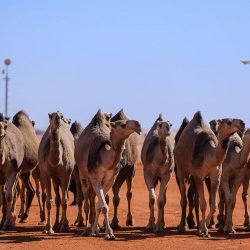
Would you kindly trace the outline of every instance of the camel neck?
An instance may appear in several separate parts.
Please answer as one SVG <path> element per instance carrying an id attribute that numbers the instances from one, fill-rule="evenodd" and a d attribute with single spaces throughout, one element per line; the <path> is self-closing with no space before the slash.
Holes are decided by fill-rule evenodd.
<path id="1" fill-rule="evenodd" d="M 229 136 L 227 136 L 222 133 L 218 133 L 218 144 L 216 150 L 216 156 L 217 164 L 220 164 L 225 160 L 227 152 L 229 145 Z"/>
<path id="2" fill-rule="evenodd" d="M 7 147 L 5 147 L 5 138 L 4 138 L 0 140 L 0 165 L 4 165 L 6 157 L 6 153 L 7 153 L 6 151 Z"/>
<path id="3" fill-rule="evenodd" d="M 166 153 L 166 144 L 167 144 L 166 140 L 166 136 L 163 136 L 159 137 L 159 143 L 162 154 L 165 155 Z"/>
<path id="4" fill-rule="evenodd" d="M 111 130 L 111 134 L 110 138 L 112 143 L 112 149 L 117 152 L 120 153 L 123 151 L 124 143 L 125 143 L 125 139 L 122 138 L 118 135 L 112 131 Z"/>
<path id="5" fill-rule="evenodd" d="M 250 139 L 244 139 L 243 137 L 243 145 L 240 155 L 240 165 L 242 166 L 246 164 L 248 162 L 250 154 Z"/>
<path id="6" fill-rule="evenodd" d="M 60 165 L 62 162 L 62 149 L 60 143 L 60 135 L 58 130 L 56 131 L 51 131 L 50 136 L 50 145 L 49 158 L 49 162 L 53 165 Z"/>

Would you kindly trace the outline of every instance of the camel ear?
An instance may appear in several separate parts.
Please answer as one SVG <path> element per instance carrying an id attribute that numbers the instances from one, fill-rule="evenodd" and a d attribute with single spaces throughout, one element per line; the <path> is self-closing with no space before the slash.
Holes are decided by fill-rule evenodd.
<path id="1" fill-rule="evenodd" d="M 52 113 L 48 113 L 49 118 L 51 121 L 52 117 Z"/>
<path id="2" fill-rule="evenodd" d="M 71 119 L 69 118 L 68 120 L 68 124 L 71 124 Z"/>
<path id="3" fill-rule="evenodd" d="M 32 121 L 33 128 L 35 125 L 35 121 Z"/>
<path id="4" fill-rule="evenodd" d="M 169 126 L 172 127 L 173 125 L 173 124 L 169 122 Z"/>
<path id="5" fill-rule="evenodd" d="M 157 126 L 160 128 L 162 128 L 162 122 L 158 120 L 157 122 Z"/>
<path id="6" fill-rule="evenodd" d="M 231 119 L 227 121 L 227 123 L 230 127 L 232 124 L 232 120 Z"/>

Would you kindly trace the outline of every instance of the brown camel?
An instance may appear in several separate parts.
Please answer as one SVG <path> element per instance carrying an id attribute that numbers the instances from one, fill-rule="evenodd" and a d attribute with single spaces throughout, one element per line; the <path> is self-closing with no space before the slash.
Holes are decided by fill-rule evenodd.
<path id="1" fill-rule="evenodd" d="M 81 183 L 79 178 L 79 174 L 78 167 L 75 165 L 72 175 L 71 183 L 70 186 L 69 190 L 72 191 L 73 189 L 74 196 L 74 200 L 78 206 L 78 214 L 76 219 L 74 223 L 75 226 L 80 227 L 84 226 L 82 212 L 83 196 L 81 187 Z M 83 130 L 83 128 L 79 122 L 75 121 L 76 122 L 72 123 L 70 130 L 74 138 L 75 145 L 81 134 Z"/>
<path id="2" fill-rule="evenodd" d="M 23 201 L 22 204 L 22 213 L 20 216 L 21 220 L 19 221 L 22 223 L 27 221 L 28 216 L 30 208 L 35 192 L 30 180 L 31 175 L 33 170 L 37 167 L 38 163 L 38 154 L 39 140 L 36 134 L 34 126 L 36 124 L 29 118 L 28 114 L 23 111 L 19 111 L 18 113 L 13 116 L 12 122 L 21 132 L 23 136 L 24 142 L 24 156 L 21 168 L 22 170 L 20 177 L 22 181 L 23 185 L 22 191 L 26 188 L 27 199 L 24 207 L 25 200 L 21 197 Z"/>
<path id="3" fill-rule="evenodd" d="M 141 158 L 144 168 L 144 177 L 149 193 L 149 201 L 150 215 L 149 222 L 145 230 L 159 232 L 164 231 L 165 224 L 164 217 L 164 209 L 166 202 L 166 189 L 173 171 L 174 171 L 174 158 L 173 154 L 174 140 L 170 133 L 170 129 L 172 125 L 170 122 L 164 122 L 161 115 L 160 115 L 149 132 L 146 137 L 143 145 L 141 154 Z M 158 182 L 160 182 L 160 188 L 158 200 L 158 216 L 157 223 L 155 228 L 154 206 L 156 198 L 155 189 Z"/>
<path id="4" fill-rule="evenodd" d="M 220 181 L 221 169 L 221 165 L 225 158 L 227 153 L 229 141 L 229 136 L 239 130 L 244 131 L 245 125 L 243 121 L 238 119 L 225 119 L 219 120 L 218 135 L 218 139 L 209 126 L 203 119 L 200 112 L 197 112 L 192 119 L 184 129 L 174 150 L 175 160 L 176 161 L 178 178 L 180 182 L 182 215 L 179 227 L 179 232 L 184 232 L 186 228 L 186 208 L 187 204 L 186 189 L 190 175 L 193 176 L 199 194 L 200 206 L 202 214 L 202 219 L 200 224 L 199 233 L 201 235 L 207 237 L 209 236 L 207 226 L 217 207 L 217 203 L 216 199 Z M 211 182 L 211 202 L 209 215 L 205 219 L 206 207 L 206 201 L 204 193 L 204 186 L 203 181 L 209 175 Z"/>
<path id="5" fill-rule="evenodd" d="M 219 211 L 219 231 L 223 231 L 227 233 L 235 233 L 232 220 L 233 212 L 235 206 L 236 200 L 236 196 L 239 188 L 243 181 L 245 174 L 245 167 L 249 158 L 250 154 L 250 128 L 244 134 L 243 139 L 236 133 L 230 137 L 230 142 L 228 152 L 225 160 L 222 165 L 222 172 L 220 188 L 221 189 L 219 193 L 220 194 Z M 223 213 L 224 211 L 224 206 L 225 205 L 226 213 L 225 222 Z"/>
<path id="6" fill-rule="evenodd" d="M 4 207 L 2 223 L 1 228 L 3 230 L 10 230 L 15 224 L 16 217 L 15 216 L 15 192 L 18 179 L 22 170 L 22 164 L 24 156 L 24 142 L 23 137 L 19 129 L 15 125 L 8 121 L 4 119 L 3 115 L 0 114 L 0 182 L 2 195 L 4 195 Z"/>
<path id="7" fill-rule="evenodd" d="M 102 114 L 100 109 L 93 118 L 89 125 L 85 129 L 82 133 L 76 145 L 75 157 L 78 168 L 84 196 L 84 208 L 86 217 L 84 234 L 88 234 L 88 230 L 89 196 L 90 187 L 91 185 L 99 201 L 96 203 L 95 220 L 92 229 L 92 236 L 96 236 L 99 235 L 98 219 L 101 211 L 104 215 L 105 219 L 106 233 L 105 239 L 111 240 L 115 239 L 115 237 L 109 223 L 108 212 L 108 206 L 105 200 L 105 196 L 114 183 L 116 177 L 119 171 L 119 163 L 124 146 L 125 140 L 134 132 L 141 133 L 141 128 L 139 122 L 133 120 L 110 122 L 111 116 L 113 115 Z"/>
<path id="8" fill-rule="evenodd" d="M 133 177 L 135 176 L 136 168 L 136 162 L 138 157 L 137 140 L 137 135 L 133 132 L 125 142 L 125 147 L 122 154 L 122 158 L 120 163 L 121 167 L 118 175 L 112 188 L 113 196 L 114 216 L 112 220 L 111 227 L 114 229 L 119 229 L 120 227 L 119 225 L 118 214 L 117 212 L 120 201 L 119 193 L 122 185 L 126 180 L 127 188 L 127 195 L 126 193 L 128 204 L 128 210 L 126 224 L 128 226 L 133 226 L 134 222 L 131 210 L 132 188 Z M 122 108 L 116 115 L 111 118 L 111 122 L 122 120 L 129 120 Z"/>
<path id="9" fill-rule="evenodd" d="M 74 154 L 74 140 L 69 125 L 65 123 L 63 115 L 59 112 L 49 114 L 50 125 L 43 136 L 40 144 L 38 153 L 40 174 L 43 182 L 45 186 L 46 194 L 47 219 L 47 223 L 45 227 L 44 233 L 49 234 L 54 233 L 54 229 L 60 232 L 65 232 L 69 230 L 69 223 L 67 217 L 67 212 L 68 190 L 72 173 L 75 165 Z M 51 211 L 53 203 L 51 188 L 51 180 L 52 178 L 56 199 L 55 197 L 56 209 L 56 217 L 53 231 L 52 227 L 51 218 Z M 62 207 L 62 218 L 59 224 L 59 212 L 60 204 Z M 59 188 L 61 188 L 62 199 L 61 200 Z"/>

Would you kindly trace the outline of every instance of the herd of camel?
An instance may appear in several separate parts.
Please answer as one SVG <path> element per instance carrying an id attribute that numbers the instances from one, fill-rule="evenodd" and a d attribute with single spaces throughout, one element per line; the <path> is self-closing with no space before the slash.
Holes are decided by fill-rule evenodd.
<path id="1" fill-rule="evenodd" d="M 72 123 L 59 112 L 49 113 L 49 125 L 40 142 L 35 130 L 35 124 L 23 110 L 14 115 L 12 122 L 0 114 L 0 204 L 2 211 L 1 230 L 9 230 L 15 226 L 16 217 L 15 212 L 17 199 L 20 195 L 21 207 L 18 216 L 21 222 L 27 221 L 33 198 L 36 192 L 40 209 L 40 223 L 45 225 L 43 233 L 65 232 L 69 231 L 69 222 L 67 218 L 68 194 L 70 187 L 74 181 L 78 212 L 75 225 L 84 227 L 83 235 L 98 236 L 100 231 L 99 218 L 101 212 L 104 216 L 105 239 L 110 240 L 116 239 L 112 230 L 120 228 L 117 213 L 120 200 L 119 192 L 122 185 L 126 180 L 128 207 L 126 226 L 133 226 L 133 218 L 131 210 L 132 188 L 132 180 L 135 174 L 138 144 L 136 135 L 142 132 L 140 122 L 128 119 L 122 110 L 115 115 L 103 113 L 99 109 L 85 129 L 77 122 Z M 250 231 L 250 222 L 247 202 L 250 173 L 250 130 L 245 128 L 244 122 L 239 119 L 222 119 L 214 120 L 207 124 L 202 117 L 201 112 L 196 112 L 191 121 L 184 119 L 180 128 L 174 137 L 170 130 L 172 125 L 169 121 L 164 121 L 161 114 L 156 120 L 145 138 L 141 153 L 145 182 L 149 192 L 149 200 L 150 216 L 146 230 L 159 233 L 165 229 L 164 212 L 164 207 L 166 203 L 166 188 L 174 171 L 181 196 L 181 204 L 182 214 L 178 229 L 181 234 L 188 229 L 197 226 L 198 236 L 209 237 L 208 228 L 215 226 L 214 216 L 217 206 L 217 197 L 219 193 L 219 211 L 217 228 L 221 231 L 231 233 L 235 232 L 232 219 L 238 189 L 243 184 L 243 192 L 242 197 L 245 208 L 245 219 L 244 226 Z M 111 187 L 113 192 L 114 215 L 110 224 L 109 215 L 109 199 L 107 194 Z M 53 205 L 52 192 L 52 183 L 55 195 L 56 215 L 55 222 L 52 227 L 51 209 Z M 204 193 L 205 183 L 208 190 L 210 210 L 206 218 L 207 204 Z M 155 219 L 154 207 L 157 201 L 158 210 L 157 219 Z M 156 200 L 155 187 L 160 184 L 158 197 Z M 37 189 L 34 190 L 31 181 L 32 175 Z M 196 224 L 194 219 L 193 210 L 195 210 Z M 185 213 L 189 205 L 189 214 Z M 82 205 L 84 213 L 84 220 L 82 213 Z M 201 209 L 201 220 L 199 215 Z"/>

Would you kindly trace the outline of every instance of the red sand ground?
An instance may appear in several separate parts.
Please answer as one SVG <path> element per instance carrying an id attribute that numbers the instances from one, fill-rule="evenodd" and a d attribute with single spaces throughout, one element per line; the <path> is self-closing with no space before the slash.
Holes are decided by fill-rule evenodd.
<path id="1" fill-rule="evenodd" d="M 217 233 L 215 229 L 211 231 L 212 239 L 201 238 L 195 235 L 195 230 L 188 231 L 183 235 L 179 235 L 176 228 L 179 222 L 181 213 L 180 206 L 180 195 L 173 175 L 167 193 L 167 204 L 165 208 L 165 214 L 167 226 L 167 231 L 159 235 L 143 232 L 148 220 L 149 213 L 148 202 L 148 195 L 143 177 L 142 166 L 140 165 L 134 180 L 133 197 L 133 209 L 135 221 L 135 227 L 129 228 L 125 226 L 127 208 L 126 197 L 126 184 L 121 191 L 121 201 L 119 209 L 119 217 L 122 228 L 120 231 L 115 231 L 116 241 L 105 241 L 102 234 L 100 238 L 84 237 L 81 236 L 82 228 L 79 229 L 72 226 L 69 233 L 62 234 L 46 235 L 42 234 L 43 227 L 38 225 L 39 213 L 39 209 L 37 203 L 37 199 L 35 198 L 32 206 L 28 223 L 24 224 L 17 223 L 16 227 L 13 231 L 0 233 L 0 250 L 11 249 L 47 249 L 101 249 L 151 249 L 200 249 L 204 248 L 209 249 L 250 249 L 250 232 L 244 232 L 242 225 L 243 223 L 243 205 L 241 199 L 241 188 L 238 194 L 237 206 L 234 215 L 235 228 L 238 232 L 233 235 L 227 235 L 223 233 Z M 76 217 L 77 207 L 71 206 L 68 210 L 68 217 L 71 224 Z M 110 210 L 112 219 L 112 204 Z M 19 204 L 16 209 L 19 210 Z M 55 206 L 53 210 L 55 213 Z M 53 213 L 53 220 L 55 218 Z"/>

